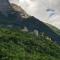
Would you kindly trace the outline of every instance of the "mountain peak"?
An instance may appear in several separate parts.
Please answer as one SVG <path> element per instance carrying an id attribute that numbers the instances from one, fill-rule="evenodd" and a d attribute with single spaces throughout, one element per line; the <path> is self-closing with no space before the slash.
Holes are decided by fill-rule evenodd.
<path id="1" fill-rule="evenodd" d="M 22 7 L 15 4 L 9 2 L 9 0 L 0 0 L 0 11 L 3 15 L 8 16 L 8 15 L 10 11 L 10 15 L 13 11 L 20 13 L 18 14 L 23 18 L 28 18 L 29 16 L 24 10 Z M 12 11 L 11 12 L 11 10 L 12 10 Z"/>
<path id="2" fill-rule="evenodd" d="M 23 18 L 28 18 L 29 16 L 24 10 L 22 7 L 15 4 L 11 4 L 12 9 L 17 12 L 19 12 L 19 15 Z"/>

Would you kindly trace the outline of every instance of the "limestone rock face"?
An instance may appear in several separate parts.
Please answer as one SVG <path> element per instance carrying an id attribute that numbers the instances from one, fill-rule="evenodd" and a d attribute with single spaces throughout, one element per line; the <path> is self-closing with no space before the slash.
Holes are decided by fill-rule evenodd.
<path id="1" fill-rule="evenodd" d="M 8 15 L 7 14 L 9 8 L 9 4 L 8 0 L 0 0 L 0 13 L 1 11 L 4 15 Z"/>

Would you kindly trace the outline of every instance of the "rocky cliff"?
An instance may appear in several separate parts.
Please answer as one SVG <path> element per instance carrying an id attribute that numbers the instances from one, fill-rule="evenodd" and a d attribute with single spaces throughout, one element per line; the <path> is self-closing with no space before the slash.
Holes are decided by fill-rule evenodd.
<path id="1" fill-rule="evenodd" d="M 7 16 L 7 13 L 9 9 L 9 5 L 10 5 L 8 1 L 9 0 L 0 0 L 0 12 L 1 12 L 5 15 Z"/>

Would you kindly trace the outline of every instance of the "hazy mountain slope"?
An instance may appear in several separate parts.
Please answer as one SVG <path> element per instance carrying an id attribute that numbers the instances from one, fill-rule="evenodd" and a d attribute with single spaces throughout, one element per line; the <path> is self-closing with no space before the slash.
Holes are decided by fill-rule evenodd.
<path id="1" fill-rule="evenodd" d="M 60 29 L 57 28 L 47 23 L 46 24 L 47 26 L 51 28 L 55 33 L 56 31 L 56 34 L 60 35 Z"/>
<path id="2" fill-rule="evenodd" d="M 60 35 L 57 34 L 54 30 L 44 23 L 33 17 L 32 17 L 28 18 L 28 19 L 24 21 L 24 26 L 27 26 L 29 30 L 34 30 L 35 29 L 39 31 L 39 32 L 43 32 L 53 39 L 55 41 L 60 43 Z"/>
<path id="3" fill-rule="evenodd" d="M 1 23 L 3 24 L 4 26 L 5 27 L 10 25 L 10 28 L 12 25 L 12 28 L 16 27 L 15 28 L 17 27 L 20 28 L 24 27 L 22 28 L 27 27 L 28 30 L 31 31 L 38 30 L 39 32 L 43 32 L 48 35 L 48 36 L 52 38 L 52 40 L 58 43 L 60 43 L 60 35 L 59 35 L 53 30 L 44 23 L 40 21 L 34 17 L 33 16 L 29 16 L 22 8 L 14 4 L 11 4 L 10 6 L 10 10 L 9 10 L 7 18 L 5 15 L 4 17 L 6 18 L 3 18 L 5 19 L 1 18 L 0 19 L 1 19 L 2 19 L 3 19 L 2 21 L 2 22 L 1 21 L 1 20 L 0 21 L 0 23 Z M 2 16 L 2 15 L 1 14 L 1 16 Z"/>
<path id="4" fill-rule="evenodd" d="M 40 32 L 44 32 L 45 33 L 55 41 L 60 43 L 59 40 L 60 42 L 60 35 L 57 34 L 56 31 L 55 31 L 51 28 L 49 27 L 51 26 L 49 26 L 35 18 L 35 17 L 30 16 L 23 10 L 22 9 L 22 8 L 14 4 L 11 5 L 11 6 L 13 9 L 15 11 L 20 13 L 18 14 L 22 17 L 22 21 L 20 17 L 19 20 L 22 22 L 20 24 L 22 25 L 20 26 L 27 27 L 30 32 L 31 29 L 31 31 L 35 29 L 39 31 Z M 23 15 L 24 17 L 29 16 L 27 18 L 23 18 L 22 16 Z M 15 5 L 15 8 L 12 7 L 14 7 Z M 22 10 L 22 11 L 21 12 L 21 10 Z M 22 15 L 21 14 L 22 12 Z"/>
<path id="5" fill-rule="evenodd" d="M 53 42 L 52 41 L 48 36 L 44 35 L 41 34 L 43 33 L 39 34 L 38 38 L 37 35 L 36 37 L 34 33 L 30 34 L 30 32 L 22 32 L 18 30 L 14 30 L 2 28 L 0 30 L 0 60 L 60 60 L 60 46 L 59 46 Z"/>

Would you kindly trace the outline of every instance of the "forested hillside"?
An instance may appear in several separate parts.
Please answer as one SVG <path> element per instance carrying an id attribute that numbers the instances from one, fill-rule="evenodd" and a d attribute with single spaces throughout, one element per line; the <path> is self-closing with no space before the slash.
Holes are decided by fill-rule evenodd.
<path id="1" fill-rule="evenodd" d="M 16 30 L 5 28 L 0 28 L 0 60 L 60 60 L 60 46 L 55 43 L 50 39 L 52 38 L 50 38 L 43 33 L 39 33 L 39 34 L 38 38 L 33 31 L 33 33 L 29 32 L 24 32 L 14 29 Z"/>

